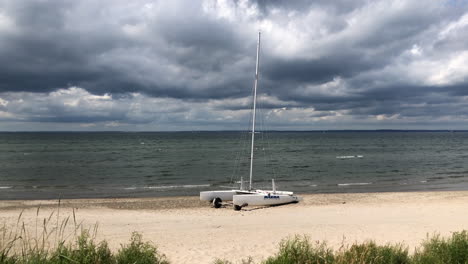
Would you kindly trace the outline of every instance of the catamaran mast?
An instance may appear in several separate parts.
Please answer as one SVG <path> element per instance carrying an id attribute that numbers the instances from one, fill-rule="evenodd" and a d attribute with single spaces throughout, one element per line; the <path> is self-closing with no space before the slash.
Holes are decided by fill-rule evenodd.
<path id="1" fill-rule="evenodd" d="M 250 166 L 249 188 L 249 190 L 252 190 L 252 184 L 253 164 L 254 150 L 255 130 L 256 106 L 257 92 L 258 77 L 259 71 L 259 59 L 260 41 L 260 37 L 261 33 L 259 31 L 258 36 L 257 48 L 256 61 L 256 69 L 255 73 L 254 92 L 253 103 L 252 124 L 252 132 L 251 145 Z"/>

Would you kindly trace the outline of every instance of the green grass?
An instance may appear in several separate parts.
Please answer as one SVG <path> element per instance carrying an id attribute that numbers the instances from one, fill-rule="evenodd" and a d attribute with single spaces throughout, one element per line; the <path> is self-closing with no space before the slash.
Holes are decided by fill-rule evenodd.
<path id="1" fill-rule="evenodd" d="M 433 236 L 432 238 L 428 238 L 424 243 L 423 241 L 422 247 L 415 252 L 413 259 L 413 264 L 426 264 L 424 263 L 443 264 L 450 263 L 463 264 L 468 263 L 468 232 L 465 231 L 455 233 L 449 238 L 442 238 L 438 235 Z"/>
<path id="2" fill-rule="evenodd" d="M 401 244 L 396 244 L 378 245 L 372 241 L 358 244 L 354 244 L 349 247 L 342 247 L 338 252 L 330 248 L 324 243 L 314 242 L 313 244 L 308 237 L 297 237 L 281 241 L 278 253 L 259 263 L 268 264 L 468 264 L 468 231 L 454 232 L 450 238 L 442 238 L 437 235 L 427 239 L 411 256 L 408 252 L 408 248 Z M 222 261 L 218 264 L 224 264 Z"/>
<path id="3" fill-rule="evenodd" d="M 280 244 L 279 252 L 274 256 L 267 259 L 264 263 L 267 264 L 291 264 L 295 263 L 314 264 L 324 264 L 333 263 L 334 259 L 333 252 L 325 243 L 318 243 L 312 244 L 307 237 L 301 237 L 297 236 L 293 238 L 288 240 L 283 240 Z"/>
<path id="4" fill-rule="evenodd" d="M 324 243 L 317 242 L 313 243 L 306 237 L 297 237 L 281 242 L 279 251 L 276 255 L 269 258 L 262 263 L 267 264 L 293 264 L 297 263 L 312 264 L 361 264 L 365 263 L 380 264 L 404 264 L 411 263 L 409 258 L 407 249 L 399 245 L 394 246 L 390 245 L 381 246 L 377 245 L 373 242 L 368 242 L 360 244 L 355 244 L 348 248 L 343 248 L 339 251 L 335 252 Z"/>
<path id="5" fill-rule="evenodd" d="M 216 259 L 214 263 L 215 264 L 234 264 L 233 262 L 223 259 Z M 247 257 L 249 258 L 243 259 L 239 262 L 241 263 L 239 264 L 253 264 L 255 263 L 251 257 Z"/>
<path id="6" fill-rule="evenodd" d="M 122 246 L 117 252 L 113 253 L 105 240 L 96 243 L 96 236 L 98 228 L 96 224 L 93 229 L 86 229 L 81 224 L 76 221 L 75 213 L 73 209 L 73 218 L 68 217 L 64 219 L 60 220 L 60 202 L 59 200 L 58 209 L 43 219 L 39 219 L 39 214 L 40 208 L 37 209 L 35 226 L 32 231 L 27 228 L 22 220 L 22 212 L 19 216 L 15 226 L 10 226 L 4 225 L 0 227 L 0 264 L 66 264 L 70 263 L 91 264 L 167 264 L 169 263 L 165 255 L 159 253 L 156 247 L 148 242 L 144 242 L 140 233 L 133 232 L 129 243 Z"/>
<path id="7" fill-rule="evenodd" d="M 87 263 L 106 264 L 115 263 L 115 258 L 112 254 L 105 240 L 97 244 L 95 243 L 93 238 L 90 235 L 88 231 L 83 231 L 80 236 L 78 236 L 75 243 L 67 245 L 61 244 L 55 251 L 51 252 L 50 257 L 46 257 L 43 261 L 45 263 Z"/>
<path id="8" fill-rule="evenodd" d="M 407 264 L 411 263 L 411 259 L 408 253 L 408 249 L 401 245 L 386 245 L 382 246 L 378 245 L 371 241 L 365 243 L 352 245 L 350 248 L 337 253 L 335 258 L 335 262 L 331 263 L 344 264 L 358 264 L 362 263 L 383 264 Z"/>
<path id="9" fill-rule="evenodd" d="M 146 242 L 142 242 L 142 236 L 135 232 L 132 234 L 131 243 L 126 246 L 121 248 L 116 256 L 116 263 L 122 264 L 125 263 L 151 264 L 169 264 L 164 255 L 160 255 L 157 251 L 156 247 Z"/>
<path id="10" fill-rule="evenodd" d="M 137 233 L 133 233 L 129 245 L 122 245 L 121 249 L 115 254 L 111 252 L 106 241 L 104 240 L 98 243 L 90 235 L 89 231 L 85 230 L 77 237 L 75 242 L 67 244 L 62 243 L 54 250 L 44 250 L 32 248 L 26 251 L 22 250 L 21 253 L 16 253 L 8 254 L 4 251 L 0 258 L 0 263 L 17 264 L 61 264 L 70 263 L 93 264 L 169 264 L 165 256 L 158 253 L 157 249 L 152 244 L 142 241 L 142 236 Z"/>
<path id="11" fill-rule="evenodd" d="M 3 253 L 0 258 L 0 263 L 37 264 L 62 264 L 69 263 L 94 264 L 169 264 L 165 256 L 158 253 L 157 249 L 152 244 L 142 241 L 142 236 L 137 233 L 133 233 L 129 245 L 122 245 L 121 249 L 115 254 L 111 252 L 106 241 L 104 240 L 98 243 L 90 235 L 89 231 L 85 230 L 77 237 L 75 242 L 67 244 L 62 243 L 54 250 L 43 250 L 30 248 L 28 251 L 22 251 L 18 253 L 7 254 Z"/>

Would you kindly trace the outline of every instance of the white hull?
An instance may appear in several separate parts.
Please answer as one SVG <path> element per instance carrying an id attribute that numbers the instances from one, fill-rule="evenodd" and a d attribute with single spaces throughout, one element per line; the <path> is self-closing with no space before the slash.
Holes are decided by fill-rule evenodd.
<path id="1" fill-rule="evenodd" d="M 223 201 L 232 201 L 234 195 L 243 195 L 255 193 L 255 192 L 248 191 L 242 190 L 222 190 L 220 191 L 208 191 L 200 192 L 200 199 L 201 201 L 205 201 L 212 202 L 215 198 L 219 198 Z"/>
<path id="2" fill-rule="evenodd" d="M 236 195 L 233 196 L 233 202 L 234 206 L 244 207 L 247 206 L 265 206 L 278 205 L 298 202 L 303 199 L 295 195 L 290 192 L 278 192 L 274 193 L 266 192 L 259 192 L 254 194 Z"/>

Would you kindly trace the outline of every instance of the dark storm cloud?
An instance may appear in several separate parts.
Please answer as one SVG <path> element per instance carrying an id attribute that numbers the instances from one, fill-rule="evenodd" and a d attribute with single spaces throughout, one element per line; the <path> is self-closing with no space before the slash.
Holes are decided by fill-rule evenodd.
<path id="1" fill-rule="evenodd" d="M 115 14 L 105 12 L 106 4 L 96 4 L 92 1 L 33 1 L 29 2 L 5 1 L 1 7 L 8 16 L 14 20 L 16 32 L 0 35 L 3 43 L 0 47 L 0 58 L 3 62 L 0 66 L 0 91 L 20 91 L 47 92 L 70 86 L 80 86 L 95 94 L 137 92 L 142 92 L 152 96 L 183 98 L 218 98 L 245 94 L 245 88 L 252 80 L 245 76 L 245 65 L 234 65 L 245 58 L 244 47 L 229 23 L 202 15 L 200 3 L 191 1 L 181 2 L 165 10 L 155 12 L 154 17 L 139 18 L 140 13 L 135 13 L 133 17 L 124 12 Z M 124 27 L 132 27 L 145 26 L 144 31 L 138 36 L 127 35 Z M 205 78 L 209 74 L 213 75 L 215 80 Z M 143 2 L 134 7 L 144 8 Z M 114 1 L 106 1 L 110 6 Z M 237 66 L 233 70 L 229 65 Z M 124 3 L 116 1 L 116 5 Z"/>
<path id="2" fill-rule="evenodd" d="M 264 74 L 268 79 L 276 82 L 281 81 L 290 81 L 300 83 L 322 83 L 330 81 L 337 76 L 344 77 L 350 77 L 362 71 L 371 69 L 379 65 L 379 61 L 370 59 L 358 54 L 344 54 L 340 56 L 332 55 L 326 58 L 314 59 L 307 60 L 303 59 L 281 59 L 273 60 L 267 59 L 264 69 Z"/>
<path id="3" fill-rule="evenodd" d="M 211 107 L 221 111 L 249 110 L 250 102 L 238 99 L 249 97 L 254 78 L 256 30 L 261 28 L 265 40 L 261 55 L 260 93 L 275 100 L 266 101 L 263 105 L 266 109 L 284 108 L 323 111 L 313 116 L 336 115 L 333 111 L 345 111 L 354 116 L 379 115 L 419 116 L 462 114 L 466 107 L 450 107 L 438 111 L 434 104 L 442 105 L 450 102 L 462 105 L 458 97 L 468 95 L 468 71 L 463 66 L 468 58 L 466 43 L 468 36 L 468 7 L 455 1 L 436 1 L 424 4 L 413 1 L 263 1 L 144 1 L 78 1 L 60 0 L 24 1 L 0 0 L 0 93 L 32 92 L 45 95 L 71 87 L 80 87 L 92 95 L 112 95 L 114 100 L 137 92 L 153 98 L 175 99 L 201 107 L 203 103 L 209 105 L 210 100 L 226 100 Z M 82 104 L 83 109 L 62 108 L 60 100 L 41 115 L 34 115 L 34 108 L 15 108 L 0 100 L 0 110 L 23 115 L 24 120 L 66 122 L 106 121 L 145 122 L 151 119 L 140 112 L 143 117 L 125 115 L 129 106 L 114 109 L 105 115 L 96 114 L 99 109 Z M 209 111 L 199 110 L 207 116 Z"/>
<path id="4" fill-rule="evenodd" d="M 0 91 L 28 91 L 41 92 L 50 91 L 76 84 L 98 82 L 99 80 L 111 78 L 112 73 L 105 68 L 93 63 L 93 58 L 106 50 L 115 48 L 123 43 L 123 40 L 109 30 L 98 32 L 101 26 L 97 24 L 95 30 L 84 35 L 78 28 L 68 28 L 65 21 L 75 7 L 72 1 L 4 1 L 2 8 L 14 22 L 14 32 L 1 34 L 0 57 L 2 61 Z"/>
<path id="5" fill-rule="evenodd" d="M 319 1 L 301 0 L 292 1 L 284 0 L 257 0 L 255 1 L 258 5 L 260 10 L 267 16 L 273 9 L 284 9 L 289 11 L 306 12 L 312 7 L 317 8 L 321 8 L 325 9 L 330 12 L 338 13 L 342 13 L 349 12 L 355 9 L 360 7 L 365 1 L 358 0 L 354 1 L 342 0 L 337 1 L 317 0 Z"/>

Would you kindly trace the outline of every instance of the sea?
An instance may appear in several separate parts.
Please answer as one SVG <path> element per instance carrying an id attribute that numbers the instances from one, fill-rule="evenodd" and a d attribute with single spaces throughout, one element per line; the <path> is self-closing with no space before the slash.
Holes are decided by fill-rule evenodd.
<path id="1" fill-rule="evenodd" d="M 190 196 L 206 190 L 239 188 L 241 181 L 248 187 L 249 181 L 250 151 L 251 133 L 234 131 L 212 132 L 22 132 L 0 133 L 0 199 L 45 199 Z M 253 187 L 259 189 L 271 189 L 271 178 L 275 179 L 277 189 L 305 193 L 391 192 L 410 191 L 468 190 L 468 131 L 328 131 L 294 132 L 263 131 L 255 134 Z"/>

